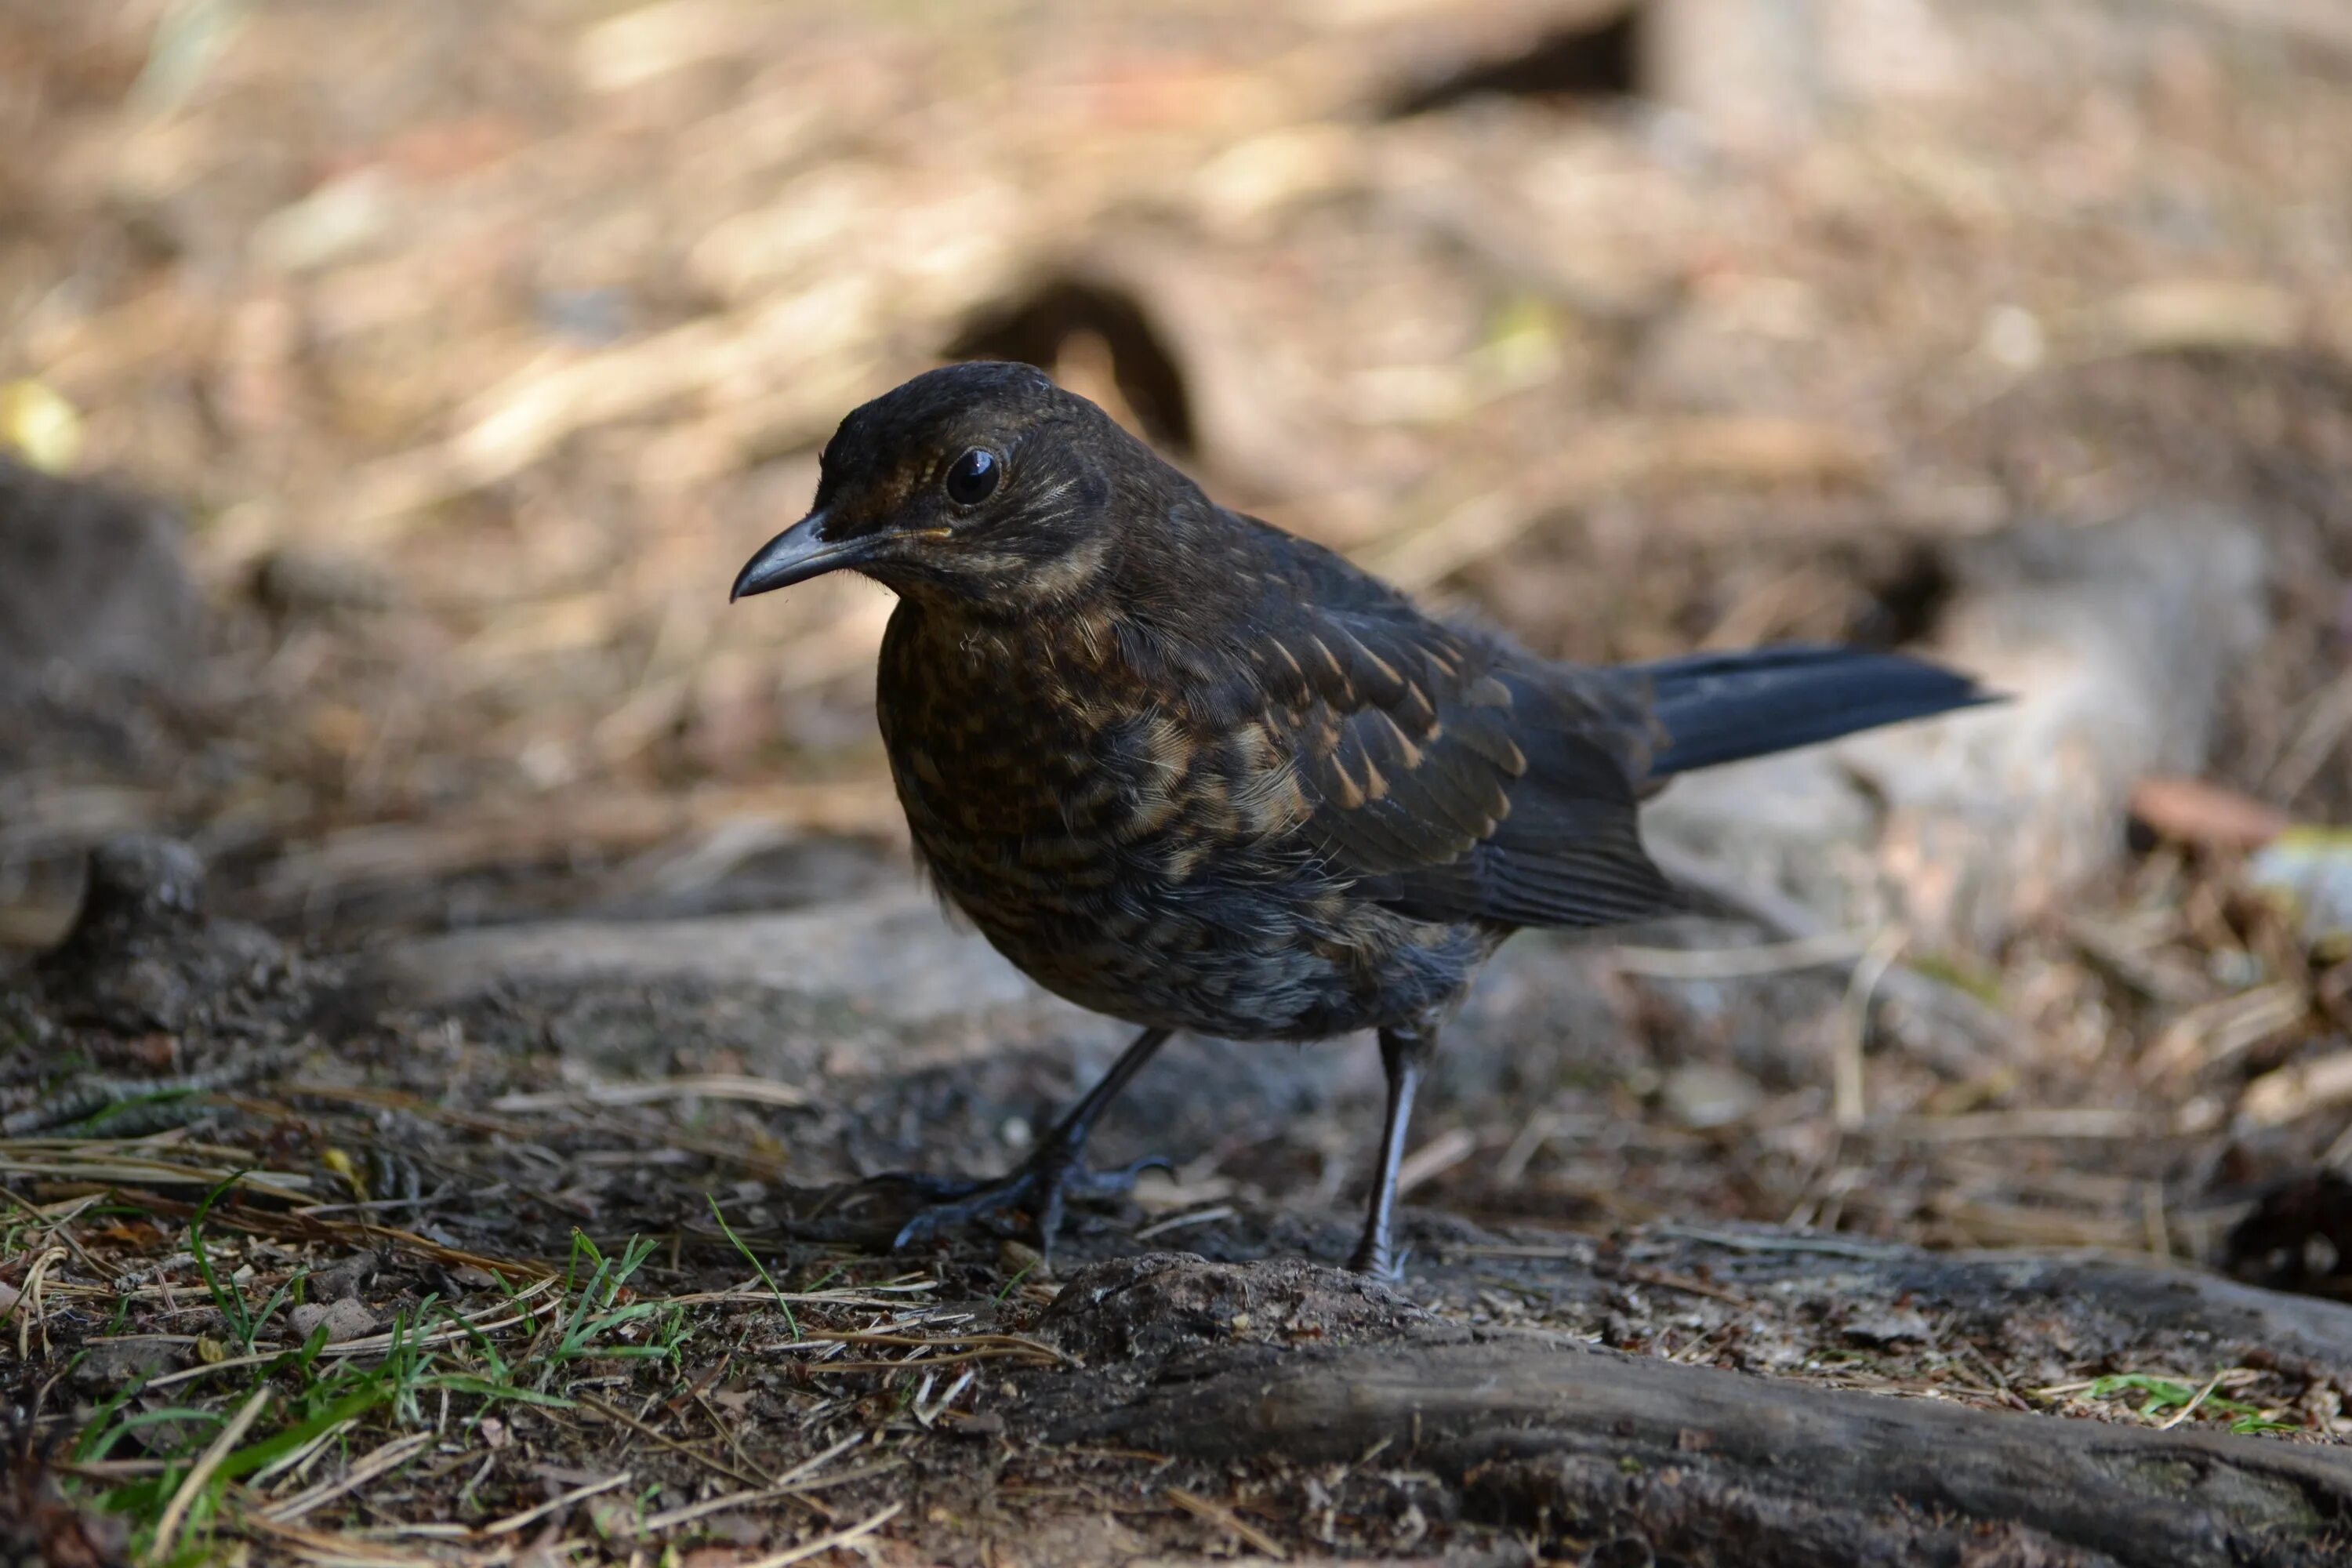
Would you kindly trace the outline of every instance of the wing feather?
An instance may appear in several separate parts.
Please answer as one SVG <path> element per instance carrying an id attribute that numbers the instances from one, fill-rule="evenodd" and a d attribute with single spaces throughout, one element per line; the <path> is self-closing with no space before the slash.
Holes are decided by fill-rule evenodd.
<path id="1" fill-rule="evenodd" d="M 1600 675 L 1549 665 L 1423 616 L 1401 595 L 1326 552 L 1293 552 L 1300 563 L 1279 605 L 1258 624 L 1276 627 L 1252 658 L 1272 689 L 1265 720 L 1290 752 L 1320 858 L 1381 901 L 1417 919 L 1582 927 L 1645 919 L 1674 906 L 1673 891 L 1638 841 L 1635 778 L 1645 765 L 1646 723 L 1634 692 L 1610 687 Z"/>

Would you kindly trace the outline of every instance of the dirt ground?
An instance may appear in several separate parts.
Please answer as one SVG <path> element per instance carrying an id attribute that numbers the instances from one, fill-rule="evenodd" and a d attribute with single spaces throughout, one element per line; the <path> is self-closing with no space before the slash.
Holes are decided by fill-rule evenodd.
<path id="1" fill-rule="evenodd" d="M 1449 1041 L 1408 1165 L 1408 1274 L 1392 1297 L 1318 1275 L 1350 1241 L 1381 1097 L 1373 1053 L 1180 1041 L 1104 1124 L 1103 1158 L 1169 1157 L 1132 1204 L 1080 1214 L 1050 1264 L 1011 1237 L 889 1258 L 890 1170 L 998 1170 L 1119 1045 L 1119 1029 L 1042 998 L 935 913 L 911 882 L 870 719 L 883 593 L 839 583 L 723 612 L 735 566 L 806 502 L 819 444 L 845 408 L 947 354 L 1031 357 L 1134 423 L 1214 491 L 1563 657 L 1617 659 L 1783 637 L 1933 638 L 1966 542 L 2193 500 L 2262 542 L 2262 635 L 2228 670 L 2197 773 L 2294 824 L 2352 824 L 2352 36 L 2324 3 L 1867 5 L 1916 31 L 1887 57 L 1843 33 L 1804 102 L 1742 109 L 1625 63 L 1603 6 L 1526 2 L 895 5 L 0 0 L 0 441 L 26 447 L 37 397 L 83 472 L 175 508 L 205 616 L 186 656 L 0 700 L 0 1338 L 23 1561 L 584 1562 L 1040 1562 L 1336 1554 L 1454 1561 L 1709 1562 L 1637 1504 L 1580 1513 L 1402 1453 L 1214 1455 L 1153 1414 L 1118 1439 L 1067 1435 L 1189 1378 L 1187 1355 L 1431 1349 L 1431 1334 L 1528 1334 L 1806 1385 L 2336 1454 L 2352 1436 L 2352 956 L 2251 887 L 2230 834 L 2133 829 L 2088 880 L 1978 942 L 1907 949 L 1913 991 L 1975 1010 L 1966 1050 L 1737 919 L 1507 948 Z M 1192 1276 L 1212 1302 L 1111 1324 L 1067 1289 L 1175 1249 L 1249 1273 Z M 2295 1290 L 2134 1312 L 2151 1263 Z M 2352 1528 L 2317 1504 L 2307 1540 L 2209 1560 L 2321 1563 Z M 87 851 L 128 832 L 155 843 L 93 868 Z"/>

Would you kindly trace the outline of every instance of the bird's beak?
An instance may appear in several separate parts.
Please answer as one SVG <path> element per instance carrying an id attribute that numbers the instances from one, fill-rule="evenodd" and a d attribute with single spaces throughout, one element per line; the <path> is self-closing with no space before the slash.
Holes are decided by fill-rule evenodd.
<path id="1" fill-rule="evenodd" d="M 819 509 L 762 545 L 740 571 L 732 586 L 729 602 L 799 584 L 842 567 L 856 564 L 866 552 L 872 542 L 871 536 L 829 542 L 821 536 L 827 513 Z"/>

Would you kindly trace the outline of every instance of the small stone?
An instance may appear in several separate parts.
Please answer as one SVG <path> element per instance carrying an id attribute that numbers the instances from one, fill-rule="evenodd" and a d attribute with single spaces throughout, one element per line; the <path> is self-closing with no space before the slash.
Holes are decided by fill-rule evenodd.
<path id="1" fill-rule="evenodd" d="M 1924 1313 L 1912 1309 L 1895 1309 L 1850 1321 L 1842 1327 L 1842 1335 L 1848 1342 L 1865 1346 L 1881 1347 L 1908 1342 L 1925 1342 L 1933 1339 L 1933 1326 Z"/>
<path id="2" fill-rule="evenodd" d="M 82 680 L 125 680 L 167 688 L 183 681 L 195 662 L 202 610 L 200 595 L 182 559 L 180 523 L 168 509 L 138 496 L 105 486 L 53 476 L 0 454 L 0 558 L 9 568 L 0 575 L 0 703 L 25 699 L 61 671 Z"/>
<path id="3" fill-rule="evenodd" d="M 181 1369 L 186 1363 L 170 1346 L 135 1340 L 94 1342 L 74 1364 L 71 1379 L 74 1387 L 92 1392 L 111 1393 L 121 1387 L 165 1373 Z"/>
<path id="4" fill-rule="evenodd" d="M 324 1304 L 348 1298 L 356 1298 L 382 1267 L 380 1258 L 372 1252 L 346 1258 L 312 1273 L 309 1280 L 309 1294 L 313 1303 Z"/>
<path id="5" fill-rule="evenodd" d="M 368 1308 L 354 1299 L 343 1298 L 329 1303 L 309 1303 L 294 1308 L 289 1321 L 297 1336 L 307 1342 L 322 1323 L 326 1328 L 328 1343 L 340 1342 L 374 1332 L 378 1326 L 376 1317 Z"/>
<path id="6" fill-rule="evenodd" d="M 397 599 L 397 589 L 374 569 L 354 559 L 280 549 L 264 559 L 253 573 L 252 594 L 265 607 L 281 616 L 329 614 L 354 610 L 379 610 L 391 606 Z"/>
<path id="7" fill-rule="evenodd" d="M 62 944 L 41 960 L 37 971 L 47 997 L 71 1020 L 131 1034 L 180 1030 L 202 1019 L 233 990 L 267 984 L 286 973 L 287 954 L 274 937 L 239 921 L 206 919 L 203 907 L 204 862 L 187 845 L 156 836 L 132 833 L 108 839 L 89 855 L 83 906 Z"/>
<path id="8" fill-rule="evenodd" d="M 1662 1103 L 1669 1115 L 1685 1127 L 1700 1130 L 1729 1125 L 1750 1114 L 1762 1101 L 1764 1093 L 1753 1079 L 1736 1069 L 1714 1064 L 1694 1063 L 1675 1068 L 1665 1074 L 1659 1089 Z"/>

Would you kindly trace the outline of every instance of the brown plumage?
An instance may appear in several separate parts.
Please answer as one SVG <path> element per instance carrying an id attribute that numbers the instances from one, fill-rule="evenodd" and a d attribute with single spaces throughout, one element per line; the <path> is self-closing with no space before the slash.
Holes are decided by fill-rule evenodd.
<path id="1" fill-rule="evenodd" d="M 1521 926 L 1600 926 L 1658 915 L 1675 900 L 1637 837 L 1636 802 L 1671 773 L 1981 700 L 1966 679 L 1896 656 L 1800 647 L 1601 670 L 1541 661 L 1492 635 L 1444 625 L 1330 552 L 1216 505 L 1096 408 L 1026 366 L 979 363 L 931 372 L 850 414 L 825 450 L 814 511 L 758 552 L 735 583 L 737 597 L 849 566 L 899 594 L 882 651 L 877 704 L 886 747 L 918 851 L 945 896 L 1019 967 L 1061 996 L 1143 1027 L 1139 1040 L 1013 1178 L 983 1184 L 941 1183 L 902 1241 L 948 1222 L 1027 1205 L 1049 1242 L 1066 1194 L 1119 1190 L 1131 1173 L 1087 1173 L 1079 1156 L 1096 1116 L 1172 1030 L 1294 1041 L 1377 1029 L 1391 1086 L 1381 1168 L 1356 1267 L 1387 1272 L 1394 1176 L 1415 1085 L 1442 1017 L 1498 942 Z"/>

